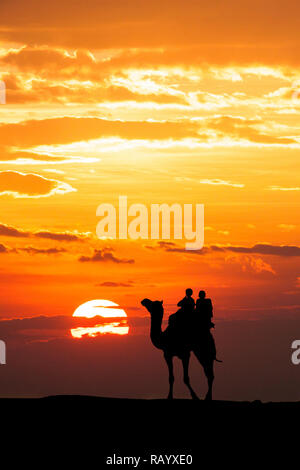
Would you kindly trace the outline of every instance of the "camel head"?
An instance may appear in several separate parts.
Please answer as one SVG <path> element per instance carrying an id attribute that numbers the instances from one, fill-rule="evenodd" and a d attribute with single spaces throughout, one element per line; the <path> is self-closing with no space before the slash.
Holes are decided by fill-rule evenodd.
<path id="1" fill-rule="evenodd" d="M 155 347 L 159 349 L 163 349 L 164 345 L 162 335 L 163 337 L 162 329 L 161 329 L 164 311 L 163 306 L 163 301 L 152 301 L 146 298 L 141 301 L 142 305 L 147 309 L 150 314 L 151 320 L 150 337 L 152 342 Z"/>
<path id="2" fill-rule="evenodd" d="M 152 301 L 149 299 L 146 298 L 142 300 L 141 303 L 149 312 L 151 316 L 154 315 L 160 315 L 162 319 L 163 313 L 163 301 Z"/>

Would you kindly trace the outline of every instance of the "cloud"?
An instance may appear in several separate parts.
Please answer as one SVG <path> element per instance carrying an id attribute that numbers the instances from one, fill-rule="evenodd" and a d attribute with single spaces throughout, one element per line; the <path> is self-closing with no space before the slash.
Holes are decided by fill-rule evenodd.
<path id="1" fill-rule="evenodd" d="M 226 259 L 226 263 L 233 263 L 241 265 L 242 269 L 244 272 L 248 271 L 252 271 L 258 274 L 265 272 L 271 273 L 275 276 L 276 272 L 269 263 L 267 263 L 259 257 L 251 256 L 247 255 L 237 256 L 231 255 L 227 258 Z"/>
<path id="2" fill-rule="evenodd" d="M 60 181 L 49 179 L 39 175 L 30 173 L 27 174 L 15 171 L 0 171 L 0 195 L 10 195 L 16 198 L 36 198 L 68 193 L 76 190 L 68 184 Z"/>
<path id="3" fill-rule="evenodd" d="M 7 247 L 2 244 L 0 244 L 0 253 L 7 253 L 9 251 Z"/>
<path id="4" fill-rule="evenodd" d="M 146 248 L 153 249 L 163 249 L 168 252 L 174 252 L 183 253 L 189 255 L 205 255 L 211 253 L 224 253 L 229 252 L 245 254 L 256 254 L 276 256 L 287 257 L 296 257 L 300 256 L 300 247 L 291 245 L 279 245 L 261 244 L 257 244 L 251 247 L 236 246 L 226 245 L 214 245 L 206 246 L 200 250 L 187 250 L 183 247 L 179 246 L 172 242 L 159 242 L 155 245 L 151 246 L 146 246 Z"/>
<path id="5" fill-rule="evenodd" d="M 75 54 L 67 54 L 64 50 L 46 47 L 36 47 L 25 46 L 18 49 L 9 49 L 7 53 L 0 59 L 3 64 L 15 66 L 25 72 L 35 71 L 36 72 L 50 71 L 62 69 L 69 70 L 70 77 L 74 66 L 85 67 L 95 64 L 92 54 L 82 50 L 73 52 Z"/>
<path id="6" fill-rule="evenodd" d="M 69 232 L 68 231 L 62 232 L 40 231 L 26 231 L 22 229 L 7 225 L 8 224 L 0 224 L 0 236 L 22 238 L 37 238 L 55 240 L 55 241 L 72 242 L 83 241 L 89 237 L 89 233 Z"/>
<path id="7" fill-rule="evenodd" d="M 33 151 L 28 150 L 27 151 L 25 147 L 24 150 L 21 150 L 16 147 L 12 147 L 0 145 L 0 161 L 8 164 L 16 162 L 15 161 L 28 164 L 28 163 L 41 164 L 58 164 L 67 162 L 74 163 L 78 162 L 99 161 L 96 159 L 90 159 L 82 157 L 77 156 L 67 157 L 63 156 L 55 155 L 45 152 L 38 153 Z M 1 132 L 1 124 L 0 126 L 0 134 Z"/>
<path id="8" fill-rule="evenodd" d="M 52 247 L 48 248 L 37 248 L 33 246 L 31 246 L 12 248 L 8 247 L 2 244 L 0 244 L 0 253 L 15 253 L 24 252 L 31 255 L 40 255 L 38 254 L 47 255 L 54 255 L 64 253 L 67 251 L 65 248 Z"/>
<path id="9" fill-rule="evenodd" d="M 257 63 L 264 62 L 280 64 L 293 63 L 299 64 L 299 37 L 298 33 L 299 3 L 295 0 L 285 1 L 277 0 L 275 9 L 272 0 L 266 0 L 263 4 L 258 0 L 246 0 L 242 3 L 237 0 L 207 3 L 201 2 L 190 2 L 188 9 L 180 1 L 168 0 L 163 2 L 156 0 L 141 5 L 139 0 L 128 2 L 118 0 L 108 3 L 96 0 L 91 0 L 86 4 L 69 0 L 54 0 L 48 5 L 46 13 L 38 0 L 27 0 L 25 10 L 23 0 L 11 0 L 1 4 L 0 36 L 2 40 L 34 45 L 53 45 L 73 48 L 110 49 L 133 49 L 142 48 L 147 50 L 155 48 L 170 59 L 175 55 L 180 63 L 194 64 L 198 62 L 228 63 L 243 62 Z M 53 57 L 49 54 L 48 61 L 51 67 Z M 16 16 L 16 11 L 22 13 Z M 272 11 L 272 21 L 269 20 Z"/>
<path id="10" fill-rule="evenodd" d="M 18 248 L 17 251 L 23 251 L 27 253 L 32 255 L 41 254 L 50 255 L 54 255 L 66 252 L 66 249 L 62 248 L 55 248 L 57 247 L 44 249 L 42 248 L 37 248 L 32 246 L 28 246 L 23 248 Z"/>
<path id="11" fill-rule="evenodd" d="M 152 245 L 145 245 L 145 248 L 152 250 L 154 250 L 158 248 L 165 249 L 165 251 L 176 251 L 177 248 L 181 251 L 185 252 L 186 250 L 183 248 L 178 247 L 174 242 L 158 241 L 156 244 Z"/>
<path id="12" fill-rule="evenodd" d="M 289 232 L 295 229 L 296 227 L 296 225 L 290 224 L 279 224 L 278 227 L 279 228 L 283 231 Z"/>
<path id="13" fill-rule="evenodd" d="M 0 236 L 15 237 L 20 238 L 29 237 L 30 235 L 30 233 L 5 224 L 0 224 Z"/>
<path id="14" fill-rule="evenodd" d="M 168 140 L 175 136 L 177 140 L 186 137 L 199 138 L 199 125 L 188 121 L 172 122 L 129 121 L 111 120 L 90 117 L 84 118 L 65 117 L 51 119 L 23 121 L 19 123 L 0 124 L 0 160 L 7 162 L 12 162 L 16 160 L 24 160 L 53 163 L 72 162 L 83 162 L 98 161 L 98 158 L 81 156 L 55 156 L 52 148 L 40 150 L 40 146 L 66 145 L 71 143 L 111 137 L 118 137 L 122 139 L 136 140 L 137 136 L 139 140 Z"/>
<path id="15" fill-rule="evenodd" d="M 83 234 L 68 232 L 56 232 L 44 231 L 40 231 L 38 232 L 34 232 L 32 235 L 37 238 L 49 239 L 59 241 L 65 241 L 69 242 L 76 241 L 82 241 L 88 237 L 88 235 L 87 234 Z"/>
<path id="16" fill-rule="evenodd" d="M 188 111 L 198 106 L 219 108 L 239 105 L 244 106 L 250 104 L 255 107 L 273 104 L 280 105 L 284 99 L 289 101 L 285 103 L 285 109 L 289 110 L 290 99 L 284 96 L 268 93 L 253 96 L 237 92 L 224 93 L 226 85 L 223 92 L 216 93 L 214 82 L 219 80 L 234 81 L 238 79 L 242 87 L 256 77 L 259 81 L 263 74 L 269 73 L 271 77 L 285 82 L 287 91 L 293 86 L 290 82 L 292 70 L 281 70 L 255 66 L 216 67 L 214 63 L 204 64 L 193 58 L 191 62 L 193 66 L 191 70 L 184 67 L 186 55 L 184 49 L 175 53 L 173 47 L 171 51 L 163 50 L 125 50 L 104 51 L 93 54 L 87 50 L 67 50 L 46 46 L 25 46 L 18 49 L 7 48 L 7 53 L 0 54 L 0 67 L 7 71 L 0 74 L 1 79 L 6 82 L 7 102 L 11 104 L 44 103 L 66 104 L 66 102 L 103 105 L 104 107 L 125 106 L 130 102 L 130 106 L 141 103 L 140 107 L 145 109 L 171 106 L 173 110 L 177 108 L 182 116 L 182 106 Z M 266 135 L 253 127 L 255 120 L 238 118 L 231 116 L 232 123 L 230 133 L 238 138 L 245 138 L 246 133 L 256 143 L 275 144 L 293 143 L 293 139 L 287 141 L 286 137 Z M 220 133 L 226 124 L 226 120 L 212 125 Z M 203 79 L 204 90 L 200 92 L 196 84 Z M 190 85 L 188 91 L 182 80 L 183 73 Z M 210 94 L 206 82 L 208 78 L 213 81 Z M 158 71 L 159 66 L 169 70 Z"/>
<path id="17" fill-rule="evenodd" d="M 246 185 L 238 183 L 232 183 L 232 182 L 219 179 L 201 179 L 200 182 L 201 184 L 214 185 L 218 185 L 229 186 L 237 188 L 242 188 Z"/>
<path id="18" fill-rule="evenodd" d="M 250 253 L 257 254 L 278 256 L 287 257 L 295 257 L 300 256 L 300 247 L 296 246 L 288 245 L 277 245 L 261 244 L 257 244 L 252 247 L 230 246 L 221 247 L 213 246 L 209 247 L 211 251 L 229 251 L 237 253 Z"/>
<path id="19" fill-rule="evenodd" d="M 113 70 L 107 70 L 107 66 L 103 66 L 103 62 L 99 62 L 96 67 L 94 62 L 88 67 L 82 67 L 73 59 L 72 67 L 63 69 L 58 61 L 55 67 L 35 70 L 34 65 L 29 70 L 19 63 L 20 71 L 9 71 L 0 75 L 6 86 L 7 102 L 10 104 L 45 103 L 65 104 L 66 102 L 90 104 L 96 104 L 108 102 L 124 102 L 129 101 L 141 103 L 152 103 L 164 105 L 173 104 L 185 106 L 189 105 L 189 95 L 180 90 L 175 90 L 170 86 L 162 86 L 152 80 L 152 89 L 155 85 L 155 90 L 141 86 L 144 82 L 137 84 L 128 79 L 123 83 L 111 84 Z M 26 82 L 21 78 L 25 72 L 29 76 Z M 6 64 L 5 58 L 2 57 L 3 67 L 13 67 Z M 121 68 L 118 72 L 119 76 L 125 75 Z M 76 80 L 72 76 L 76 67 Z M 106 63 L 111 64 L 111 60 Z"/>
<path id="20" fill-rule="evenodd" d="M 198 131 L 200 126 L 196 123 L 192 123 L 187 121 L 179 122 L 167 122 L 129 121 L 111 120 L 96 118 L 79 118 L 66 117 L 49 119 L 24 121 L 20 123 L 0 124 L 0 141 L 3 146 L 19 147 L 23 148 L 44 145 L 67 144 L 75 141 L 79 141 L 95 139 L 102 137 L 114 137 L 116 136 L 127 139 L 147 139 L 167 139 L 176 136 L 177 138 L 192 137 L 199 137 Z"/>
<path id="21" fill-rule="evenodd" d="M 101 287 L 114 287 L 112 288 L 119 287 L 133 287 L 133 285 L 132 281 L 126 282 L 118 282 L 110 281 L 106 281 L 98 284 L 96 284 L 96 286 Z"/>
<path id="22" fill-rule="evenodd" d="M 70 336 L 70 329 L 75 328 L 80 326 L 85 327 L 92 326 L 109 322 L 111 319 L 98 316 L 91 318 L 78 318 L 71 316 L 62 315 L 58 316 L 41 316 L 43 315 L 25 318 L 0 319 L 1 334 L 5 339 L 17 335 L 21 338 L 28 339 L 42 339 L 46 338 L 49 339 Z"/>
<path id="23" fill-rule="evenodd" d="M 181 119 L 177 121 L 130 121 L 113 120 L 91 117 L 64 117 L 48 119 L 30 120 L 14 123 L 0 124 L 0 160 L 5 162 L 24 161 L 44 163 L 81 162 L 99 161 L 96 157 L 74 155 L 74 148 L 63 147 L 76 142 L 92 141 L 99 140 L 98 145 L 105 149 L 102 139 L 117 138 L 130 141 L 133 147 L 138 147 L 150 145 L 160 148 L 163 142 L 165 146 L 169 147 L 180 144 L 184 148 L 187 144 L 184 139 L 192 139 L 195 146 L 220 144 L 225 145 L 242 145 L 246 143 L 257 146 L 264 145 L 299 145 L 298 141 L 293 138 L 284 137 L 262 133 L 253 126 L 261 124 L 259 120 L 247 120 L 239 117 L 225 116 L 216 116 L 199 120 Z M 206 179 L 201 181 L 204 184 L 221 184 L 236 187 L 243 187 L 242 184 L 219 179 Z M 63 146 L 57 149 L 58 145 Z"/>
<path id="24" fill-rule="evenodd" d="M 94 250 L 94 254 L 91 256 L 81 256 L 78 260 L 78 261 L 83 262 L 112 262 L 120 264 L 130 264 L 134 263 L 134 259 L 126 259 L 118 258 L 108 249 L 101 249 L 97 250 Z"/>
<path id="25" fill-rule="evenodd" d="M 237 139 L 244 140 L 258 144 L 267 144 L 271 145 L 275 144 L 294 144 L 298 142 L 294 138 L 284 137 L 262 133 L 258 127 L 261 123 L 258 119 L 246 119 L 242 117 L 224 116 L 216 116 L 206 120 L 207 127 L 222 133 L 223 135 L 230 136 Z"/>
<path id="26" fill-rule="evenodd" d="M 266 189 L 274 191 L 300 191 L 300 187 L 288 187 L 274 186 L 270 186 Z"/>

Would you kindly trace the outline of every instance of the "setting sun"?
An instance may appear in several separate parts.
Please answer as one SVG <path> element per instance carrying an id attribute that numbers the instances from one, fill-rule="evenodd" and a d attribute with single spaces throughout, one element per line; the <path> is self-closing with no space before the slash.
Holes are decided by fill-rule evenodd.
<path id="1" fill-rule="evenodd" d="M 74 338 L 81 338 L 84 336 L 94 337 L 103 334 L 112 334 L 125 335 L 129 333 L 129 328 L 127 325 L 127 314 L 123 309 L 119 308 L 118 304 L 108 300 L 101 299 L 99 300 L 93 300 L 86 302 L 78 307 L 73 314 L 73 317 L 79 317 L 91 319 L 91 318 L 98 317 L 94 326 L 85 326 L 71 329 L 71 333 Z M 105 318 L 105 321 L 100 321 Z"/>

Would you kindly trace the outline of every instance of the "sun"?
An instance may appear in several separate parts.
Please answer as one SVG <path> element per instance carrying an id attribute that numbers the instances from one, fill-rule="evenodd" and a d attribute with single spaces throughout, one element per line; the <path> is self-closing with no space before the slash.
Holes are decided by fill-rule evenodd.
<path id="1" fill-rule="evenodd" d="M 79 327 L 71 329 L 71 335 L 75 338 L 82 338 L 83 336 L 94 337 L 104 334 L 111 334 L 124 335 L 128 334 L 129 330 L 127 323 L 127 313 L 113 301 L 102 299 L 88 301 L 80 305 L 73 313 L 73 317 L 80 317 L 88 319 L 92 319 L 95 318 L 95 324 L 91 326 L 89 325 Z"/>

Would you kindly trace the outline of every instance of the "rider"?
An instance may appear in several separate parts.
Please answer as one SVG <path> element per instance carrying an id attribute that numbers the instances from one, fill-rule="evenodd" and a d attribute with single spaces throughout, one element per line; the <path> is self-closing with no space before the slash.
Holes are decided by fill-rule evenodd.
<path id="1" fill-rule="evenodd" d="M 186 296 L 178 302 L 177 306 L 180 307 L 177 312 L 169 316 L 169 325 L 172 329 L 172 331 L 176 332 L 176 336 L 178 336 L 186 338 L 190 336 L 189 330 L 191 327 L 192 317 L 195 307 L 195 302 L 192 296 L 193 292 L 189 287 L 186 291 Z"/>
<path id="2" fill-rule="evenodd" d="M 198 300 L 197 298 L 196 305 L 196 317 L 199 322 L 201 327 L 209 330 L 215 326 L 213 322 L 211 320 L 213 316 L 213 309 L 212 302 L 210 298 L 206 298 L 206 294 L 204 290 L 200 290 Z"/>
<path id="3" fill-rule="evenodd" d="M 181 309 L 186 313 L 192 313 L 195 307 L 195 302 L 192 296 L 193 292 L 194 291 L 190 288 L 189 288 L 187 289 L 186 290 L 186 295 L 183 299 L 178 302 L 177 306 L 182 308 Z"/>

